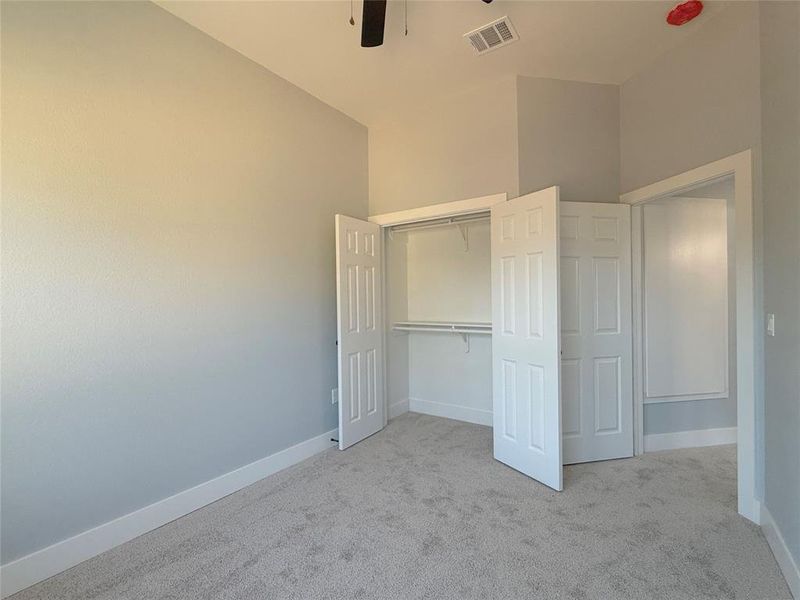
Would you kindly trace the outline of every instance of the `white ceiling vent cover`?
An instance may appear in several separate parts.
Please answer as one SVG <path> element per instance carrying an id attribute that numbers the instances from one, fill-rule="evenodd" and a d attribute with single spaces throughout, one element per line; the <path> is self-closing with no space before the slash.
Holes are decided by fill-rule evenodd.
<path id="1" fill-rule="evenodd" d="M 507 15 L 499 19 L 465 34 L 463 37 L 467 39 L 475 50 L 477 54 L 483 54 L 504 46 L 518 40 L 519 38 Z"/>

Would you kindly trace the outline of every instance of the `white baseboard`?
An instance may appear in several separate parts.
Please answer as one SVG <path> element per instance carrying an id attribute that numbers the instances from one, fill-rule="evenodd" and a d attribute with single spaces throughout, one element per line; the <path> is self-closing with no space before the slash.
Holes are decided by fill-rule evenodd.
<path id="1" fill-rule="evenodd" d="M 338 437 L 335 429 L 295 445 L 174 495 L 20 558 L 0 567 L 0 597 L 4 598 L 34 584 L 44 580 L 99 554 L 181 517 L 333 446 L 330 437 Z"/>
<path id="2" fill-rule="evenodd" d="M 737 440 L 737 427 L 722 428 L 684 431 L 660 434 L 644 434 L 644 451 L 649 452 L 684 448 L 701 447 L 728 444 L 735 444 Z"/>
<path id="3" fill-rule="evenodd" d="M 414 398 L 409 398 L 409 411 L 458 420 L 476 424 L 492 426 L 492 411 L 454 405 L 418 399 Z"/>
<path id="4" fill-rule="evenodd" d="M 795 599 L 800 599 L 800 568 L 796 559 L 792 555 L 780 531 L 766 506 L 762 504 L 761 509 L 761 527 L 776 560 L 784 576 L 792 594 Z"/>
<path id="5" fill-rule="evenodd" d="M 393 403 L 389 405 L 388 414 L 388 419 L 392 419 L 400 415 L 409 411 L 409 400 L 405 399 L 400 401 Z"/>
<path id="6" fill-rule="evenodd" d="M 748 506 L 743 506 L 741 498 L 739 501 L 739 505 L 738 510 L 739 514 L 750 520 L 757 525 L 762 525 L 762 505 L 759 499 L 751 498 Z"/>

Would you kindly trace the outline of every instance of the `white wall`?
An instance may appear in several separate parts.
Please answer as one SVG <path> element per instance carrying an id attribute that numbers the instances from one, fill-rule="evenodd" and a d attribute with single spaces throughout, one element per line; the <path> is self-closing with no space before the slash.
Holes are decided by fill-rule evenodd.
<path id="1" fill-rule="evenodd" d="M 700 190 L 688 193 L 694 198 L 673 198 L 648 204 L 643 209 L 643 255 L 644 351 L 645 434 L 736 426 L 734 345 L 735 327 L 729 300 L 733 295 L 729 283 L 728 198 L 701 198 L 707 194 Z M 718 193 L 732 195 L 732 188 L 727 186 Z"/>
<path id="2" fill-rule="evenodd" d="M 790 579 L 789 562 L 782 562 L 788 580 L 793 581 L 795 597 L 800 597 L 800 481 L 800 350 L 800 219 L 800 4 L 796 2 L 764 2 L 760 4 L 761 34 L 761 76 L 763 143 L 763 187 L 765 207 L 764 232 L 765 260 L 765 311 L 776 315 L 776 335 L 766 340 L 766 373 L 765 414 L 766 466 L 765 505 L 782 535 L 786 549 L 794 561 L 794 578 Z"/>
<path id="3" fill-rule="evenodd" d="M 516 85 L 515 78 L 508 78 L 423 106 L 410 107 L 390 120 L 371 126 L 369 130 L 369 147 L 370 215 L 503 192 L 514 198 L 518 194 Z"/>
<path id="4" fill-rule="evenodd" d="M 646 401 L 687 399 L 707 395 L 728 395 L 728 360 L 727 203 L 725 199 L 676 198 L 647 204 L 643 209 L 643 255 L 644 361 L 644 391 Z"/>
<path id="5" fill-rule="evenodd" d="M 619 150 L 620 122 L 619 86 L 526 77 L 517 77 L 518 140 L 519 148 L 519 191 L 521 195 L 559 184 L 561 199 L 567 201 L 605 202 L 619 202 L 620 155 Z"/>
<path id="6" fill-rule="evenodd" d="M 329 393 L 336 384 L 333 214 L 367 215 L 367 133 L 364 127 L 150 3 L 4 2 L 2 9 L 2 317 L 2 563 L 7 562 L 334 428 L 337 418 Z"/>
<path id="7" fill-rule="evenodd" d="M 409 340 L 409 386 L 410 410 L 443 416 L 488 425 L 492 422 L 492 390 L 491 335 L 472 335 L 470 339 L 470 353 L 465 353 L 464 344 L 460 336 L 453 334 L 412 333 Z"/>
<path id="8" fill-rule="evenodd" d="M 407 232 L 407 261 L 408 311 L 409 319 L 420 320 L 491 321 L 490 240 L 490 229 L 488 220 L 468 225 L 468 251 L 458 227 L 441 227 Z"/>

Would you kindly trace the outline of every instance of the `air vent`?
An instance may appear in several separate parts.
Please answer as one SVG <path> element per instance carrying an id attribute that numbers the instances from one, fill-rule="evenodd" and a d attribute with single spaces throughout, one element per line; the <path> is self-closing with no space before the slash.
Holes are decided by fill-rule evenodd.
<path id="1" fill-rule="evenodd" d="M 463 37 L 469 41 L 477 54 L 483 54 L 509 44 L 519 39 L 517 34 L 513 26 L 507 16 L 495 21 L 465 34 Z"/>

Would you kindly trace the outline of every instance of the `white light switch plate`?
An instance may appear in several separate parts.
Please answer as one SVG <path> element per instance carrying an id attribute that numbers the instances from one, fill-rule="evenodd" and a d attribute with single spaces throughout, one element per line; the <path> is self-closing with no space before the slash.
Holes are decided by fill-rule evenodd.
<path id="1" fill-rule="evenodd" d="M 338 403 L 338 388 L 332 388 L 331 393 L 331 404 L 334 405 Z"/>
<path id="2" fill-rule="evenodd" d="M 767 321 L 766 328 L 768 336 L 775 336 L 775 315 L 772 313 L 767 313 Z"/>

